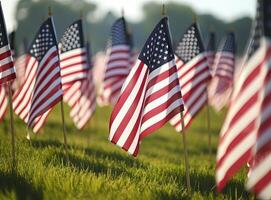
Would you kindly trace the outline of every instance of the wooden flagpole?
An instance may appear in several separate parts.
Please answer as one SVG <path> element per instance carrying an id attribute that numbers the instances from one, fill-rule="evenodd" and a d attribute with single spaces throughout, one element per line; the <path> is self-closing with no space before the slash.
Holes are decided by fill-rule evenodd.
<path id="1" fill-rule="evenodd" d="M 207 119 L 207 123 L 208 139 L 208 144 L 209 158 L 211 159 L 212 152 L 211 141 L 211 130 L 210 115 L 210 108 L 208 98 L 208 93 L 207 95 L 207 100 L 206 109 Z"/>
<path id="2" fill-rule="evenodd" d="M 12 153 L 12 169 L 15 169 L 16 167 L 16 156 L 15 143 L 15 139 L 14 122 L 13 112 L 12 99 L 12 95 L 11 82 L 8 82 L 8 94 L 9 92 L 8 96 L 9 102 L 10 118 L 11 137 Z"/>
<path id="3" fill-rule="evenodd" d="M 186 137 L 185 125 L 184 124 L 183 111 L 181 111 L 181 119 L 182 133 L 181 133 L 182 135 L 184 151 L 185 162 L 185 166 L 186 180 L 186 184 L 189 195 L 191 191 L 190 177 L 189 166 L 188 153 Z"/>
<path id="4" fill-rule="evenodd" d="M 63 131 L 64 145 L 66 157 L 66 159 L 69 163 L 68 149 L 67 144 L 67 139 L 66 128 L 65 124 L 64 109 L 63 102 L 63 98 L 62 98 L 60 103 L 61 109 L 62 126 Z M 52 15 L 52 11 L 50 5 L 48 8 L 48 14 L 50 18 Z"/>
<path id="5" fill-rule="evenodd" d="M 65 152 L 67 161 L 69 161 L 68 151 L 67 142 L 66 128 L 65 124 L 64 111 L 63 100 L 61 100 L 61 109 L 62 125 L 63 130 L 64 144 Z"/>

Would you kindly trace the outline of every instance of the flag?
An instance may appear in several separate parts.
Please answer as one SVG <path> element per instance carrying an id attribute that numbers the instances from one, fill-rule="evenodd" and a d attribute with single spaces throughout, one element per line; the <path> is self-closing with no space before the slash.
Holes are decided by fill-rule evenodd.
<path id="1" fill-rule="evenodd" d="M 211 76 L 205 51 L 203 45 L 199 30 L 196 24 L 194 23 L 187 29 L 180 41 L 176 49 L 175 53 L 177 58 L 176 63 L 178 74 L 179 81 L 182 91 L 184 103 L 184 123 L 186 129 L 188 126 L 196 115 L 204 106 L 207 102 L 207 88 L 208 82 Z M 171 119 L 170 123 L 175 127 L 178 132 L 182 130 L 182 121 L 180 115 L 176 115 Z"/>
<path id="2" fill-rule="evenodd" d="M 8 38 L 6 30 L 4 17 L 2 7 L 0 2 L 1 11 L 0 12 L 0 84 L 6 83 L 11 81 L 15 79 L 16 77 L 16 71 L 14 65 L 12 56 L 12 52 L 11 52 L 8 40 Z"/>
<path id="3" fill-rule="evenodd" d="M 255 193 L 259 199 L 271 199 L 271 100 L 271 55 L 270 56 L 271 49 L 271 45 L 270 41 L 265 41 L 269 52 L 269 56 L 262 67 L 267 69 L 267 73 L 264 81 L 263 88 L 261 88 L 260 98 L 263 99 L 261 104 L 261 108 L 258 116 L 257 123 L 259 126 L 257 130 L 257 135 L 256 142 L 253 147 L 252 152 L 251 166 L 250 173 L 248 177 L 247 188 Z M 267 33 L 270 38 L 270 28 L 267 28 L 268 32 Z"/>
<path id="4" fill-rule="evenodd" d="M 208 90 L 209 96 L 209 104 L 213 106 L 214 107 L 216 111 L 220 111 L 224 106 L 228 105 L 231 93 L 232 93 L 234 76 L 235 62 L 235 37 L 233 32 L 229 32 L 231 33 L 228 33 L 224 41 L 222 41 L 221 48 L 216 54 L 215 63 L 215 69 L 214 76 L 210 84 Z"/>
<path id="5" fill-rule="evenodd" d="M 62 84 L 64 92 L 65 97 L 65 92 L 75 81 L 86 79 L 87 77 L 88 68 L 86 51 L 83 34 L 82 20 L 80 19 L 71 24 L 66 30 L 63 35 L 60 41 L 60 62 L 61 70 Z"/>
<path id="6" fill-rule="evenodd" d="M 125 18 L 121 17 L 112 25 L 111 32 L 111 43 L 110 47 L 107 52 L 108 57 L 107 66 L 105 72 L 103 81 L 100 92 L 99 91 L 98 101 L 100 105 L 107 105 L 111 104 L 114 105 L 118 99 L 123 84 L 130 71 L 131 57 L 131 39 L 128 34 L 126 24 Z"/>
<path id="7" fill-rule="evenodd" d="M 261 138 L 263 129 L 258 131 L 258 124 L 263 123 L 258 121 L 259 115 L 261 120 L 262 120 L 269 115 L 264 112 L 263 114 L 260 110 L 262 104 L 262 109 L 266 104 L 266 112 L 269 108 L 267 103 L 260 103 L 262 102 L 260 92 L 262 87 L 269 87 L 268 85 L 264 85 L 263 81 L 266 73 L 266 71 L 270 64 L 271 55 L 270 34 L 270 25 L 271 16 L 267 9 L 270 8 L 270 1 L 266 0 L 259 0 L 258 2 L 257 19 L 254 28 L 256 28 L 253 41 L 248 52 L 248 59 L 245 66 L 242 70 L 239 80 L 235 85 L 226 119 L 220 133 L 220 140 L 217 153 L 216 180 L 218 191 L 221 191 L 231 177 L 244 165 L 249 161 L 254 160 L 253 155 L 257 132 L 259 132 L 257 136 Z M 249 182 L 249 188 L 253 188 L 254 182 L 252 177 Z M 269 34 L 263 33 L 264 28 Z M 253 170 L 257 171 L 257 164 Z M 256 145 L 256 149 L 259 144 L 257 140 Z M 265 138 L 268 144 L 268 138 Z M 260 186 L 262 190 L 264 185 Z"/>
<path id="8" fill-rule="evenodd" d="M 32 128 L 36 134 L 44 124 L 49 113 L 55 104 L 56 105 L 62 98 L 62 89 L 60 73 L 59 58 L 58 50 L 55 31 L 53 21 L 54 20 L 50 17 L 42 24 L 31 45 L 28 54 L 30 57 L 27 64 L 25 75 L 25 79 L 22 85 L 14 95 L 13 100 L 14 111 L 19 117 L 27 123 L 30 128 Z"/>
<path id="9" fill-rule="evenodd" d="M 168 24 L 168 18 L 164 17 L 156 26 L 150 35 L 141 52 L 136 63 L 129 74 L 121 90 L 121 94 L 111 114 L 110 122 L 109 126 L 110 132 L 109 138 L 111 142 L 122 148 L 135 156 L 138 154 L 140 141 L 145 137 L 161 127 L 175 115 L 183 111 L 183 103 L 177 75 L 177 71 L 173 52 Z"/>
<path id="10" fill-rule="evenodd" d="M 209 34 L 209 38 L 206 48 L 206 55 L 208 62 L 211 72 L 212 75 L 214 72 L 215 67 L 214 66 L 215 57 L 216 41 L 215 34 L 214 32 L 210 32 Z"/>
<path id="11" fill-rule="evenodd" d="M 96 106 L 96 97 L 95 84 L 94 84 L 92 67 L 91 56 L 90 47 L 89 43 L 86 44 L 87 56 L 87 61 L 89 68 L 88 75 L 87 79 L 81 81 L 77 81 L 78 83 L 78 89 L 74 91 L 73 95 L 77 98 L 72 102 L 70 102 L 71 108 L 71 110 L 70 115 L 73 120 L 74 123 L 78 129 L 83 129 L 92 116 L 95 110 Z"/>
<path id="12" fill-rule="evenodd" d="M 6 88 L 4 85 L 0 85 L 0 122 L 2 121 L 5 115 L 8 105 L 8 100 L 7 96 L 8 96 Z"/>

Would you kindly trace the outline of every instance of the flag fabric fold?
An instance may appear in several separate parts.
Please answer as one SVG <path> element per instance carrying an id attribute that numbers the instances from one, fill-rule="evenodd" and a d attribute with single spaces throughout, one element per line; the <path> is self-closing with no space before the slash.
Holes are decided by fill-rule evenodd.
<path id="1" fill-rule="evenodd" d="M 0 84 L 6 83 L 11 81 L 15 79 L 16 77 L 16 72 L 15 67 L 13 62 L 12 53 L 9 43 L 6 29 L 4 16 L 3 13 L 1 2 L 0 3 L 0 28 L 1 26 L 0 31 Z"/>
<path id="2" fill-rule="evenodd" d="M 62 90 L 59 60 L 59 55 L 54 26 L 52 18 L 50 17 L 40 27 L 32 43 L 28 52 L 29 58 L 26 68 L 24 81 L 21 86 L 16 92 L 13 97 L 13 105 L 15 113 L 25 122 L 28 124 L 28 127 L 32 128 L 35 133 L 39 131 L 43 126 L 50 111 L 62 98 L 63 91 Z"/>
<path id="3" fill-rule="evenodd" d="M 203 45 L 199 30 L 196 24 L 194 23 L 187 29 L 177 46 L 175 51 L 176 57 L 176 62 L 178 73 L 179 82 L 182 91 L 184 103 L 184 125 L 186 129 L 195 117 L 200 110 L 206 105 L 207 101 L 207 86 L 211 76 L 207 58 Z M 170 123 L 175 127 L 175 128 L 179 133 L 182 129 L 182 121 L 181 116 L 177 114 L 171 119 Z"/>
<path id="4" fill-rule="evenodd" d="M 271 199 L 271 169 L 270 160 L 271 150 L 270 146 L 271 142 L 270 121 L 271 117 L 270 112 L 271 105 L 270 104 L 271 51 L 270 35 L 271 31 L 270 27 L 271 15 L 270 10 L 271 2 L 267 0 L 258 0 L 257 17 L 254 26 L 254 32 L 251 44 L 248 52 L 247 61 L 241 72 L 240 78 L 235 85 L 228 113 L 220 134 L 220 140 L 217 153 L 216 178 L 217 188 L 220 192 L 232 176 L 243 166 L 249 161 L 251 167 L 247 184 L 247 188 L 254 192 L 259 199 Z"/>
<path id="5" fill-rule="evenodd" d="M 215 63 L 215 68 L 214 75 L 209 86 L 208 91 L 209 104 L 213 107 L 214 107 L 216 111 L 220 111 L 223 107 L 228 105 L 230 98 L 231 92 L 232 94 L 234 76 L 235 62 L 235 37 L 233 32 L 230 32 L 222 42 L 220 48 L 216 54 Z"/>
<path id="6" fill-rule="evenodd" d="M 64 92 L 64 100 L 65 98 L 65 92 L 75 81 L 87 79 L 88 73 L 87 54 L 83 34 L 82 20 L 80 19 L 71 24 L 66 30 L 60 40 L 59 46 L 60 52 L 60 63 L 61 71 L 62 85 Z"/>
<path id="7" fill-rule="evenodd" d="M 145 137 L 161 127 L 175 115 L 183 111 L 183 103 L 177 75 L 177 71 L 172 47 L 168 24 L 168 19 L 166 16 L 158 23 L 150 35 L 141 52 L 136 63 L 131 70 L 121 90 L 121 94 L 111 114 L 109 127 L 110 131 L 109 140 L 126 151 L 135 156 L 138 154 L 140 141 Z"/>
<path id="8" fill-rule="evenodd" d="M 131 50 L 132 40 L 127 31 L 127 27 L 125 19 L 121 17 L 112 25 L 111 32 L 111 41 L 110 39 L 111 44 L 108 49 L 107 52 L 108 59 L 103 81 L 99 92 L 98 99 L 98 103 L 102 106 L 111 104 L 115 105 L 119 97 L 121 89 L 125 80 L 129 73 L 131 68 Z"/>

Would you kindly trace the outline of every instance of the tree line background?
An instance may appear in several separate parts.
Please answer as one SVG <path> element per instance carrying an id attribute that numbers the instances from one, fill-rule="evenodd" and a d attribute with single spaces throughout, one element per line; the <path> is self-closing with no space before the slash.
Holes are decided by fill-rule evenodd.
<path id="1" fill-rule="evenodd" d="M 18 50 L 25 39 L 30 43 L 42 21 L 46 19 L 48 15 L 48 5 L 52 8 L 58 38 L 60 38 L 67 26 L 80 17 L 82 10 L 86 20 L 84 20 L 86 37 L 91 41 L 92 49 L 95 52 L 105 49 L 112 23 L 119 17 L 110 12 L 99 18 L 94 15 L 97 10 L 96 5 L 85 0 L 62 0 L 61 2 L 56 0 L 20 0 L 17 5 L 15 17 L 18 25 L 16 30 L 16 47 Z M 236 33 L 237 47 L 237 51 L 239 55 L 244 51 L 249 36 L 252 19 L 248 17 L 243 17 L 228 23 L 209 14 L 204 14 L 196 16 L 203 36 L 206 42 L 210 30 L 215 31 L 217 43 L 224 35 L 228 31 L 233 31 Z M 141 48 L 150 32 L 161 17 L 161 4 L 154 2 L 143 4 L 143 19 L 139 22 L 132 22 L 128 21 L 129 28 L 133 34 L 134 44 L 135 48 Z M 186 29 L 192 22 L 195 11 L 189 6 L 174 2 L 169 2 L 166 6 L 166 10 L 170 20 L 170 24 L 173 41 L 176 44 Z"/>

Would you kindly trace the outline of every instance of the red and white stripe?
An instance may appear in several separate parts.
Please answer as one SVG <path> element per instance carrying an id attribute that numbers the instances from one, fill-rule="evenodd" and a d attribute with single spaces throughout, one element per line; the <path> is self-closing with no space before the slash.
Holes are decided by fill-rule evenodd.
<path id="1" fill-rule="evenodd" d="M 210 68 L 211 74 L 213 75 L 215 71 L 215 58 L 216 56 L 214 51 L 206 51 L 206 56 L 208 63 L 208 64 Z"/>
<path id="2" fill-rule="evenodd" d="M 16 72 L 13 61 L 11 51 L 9 45 L 7 45 L 0 48 L 0 84 L 2 84 L 11 81 L 16 78 Z"/>
<path id="3" fill-rule="evenodd" d="M 220 111 L 224 106 L 228 105 L 230 100 L 230 96 L 232 92 L 233 86 L 234 73 L 235 59 L 233 53 L 225 52 L 219 52 L 216 54 L 215 67 L 216 65 L 215 70 L 214 76 L 209 86 L 208 90 L 209 104 L 213 107 L 214 107 L 216 111 Z"/>
<path id="4" fill-rule="evenodd" d="M 26 68 L 29 58 L 30 58 L 29 55 L 25 54 L 24 54 L 20 56 L 15 60 L 16 74 L 17 75 L 16 79 L 19 85 L 19 86 L 23 83 L 25 75 Z"/>
<path id="5" fill-rule="evenodd" d="M 26 123 L 32 128 L 35 133 L 43 126 L 49 113 L 51 108 L 62 98 L 61 82 L 61 78 L 59 77 L 60 69 L 59 65 L 58 52 L 55 46 L 48 51 L 42 60 L 38 63 L 34 57 L 30 57 L 30 58 L 27 64 L 25 75 L 25 79 L 21 87 L 16 92 L 13 97 L 13 105 L 15 113 Z"/>
<path id="6" fill-rule="evenodd" d="M 81 86 L 76 90 L 74 96 L 78 98 L 75 100 L 72 98 L 69 99 L 72 101 L 69 101 L 70 107 L 71 105 L 71 110 L 70 115 L 73 120 L 74 123 L 78 129 L 83 129 L 92 116 L 95 110 L 96 106 L 96 100 L 95 83 L 94 85 L 92 70 L 91 71 L 90 69 L 89 74 L 87 79 L 82 81 L 83 82 L 78 82 Z"/>
<path id="7" fill-rule="evenodd" d="M 221 51 L 223 52 L 217 52 L 215 59 L 215 76 L 223 78 L 228 80 L 228 81 L 232 82 L 234 74 L 234 65 L 235 61 L 234 54 L 229 52 Z"/>
<path id="8" fill-rule="evenodd" d="M 174 60 L 169 62 L 150 72 L 147 65 L 146 65 L 140 60 L 138 60 L 128 76 L 122 88 L 121 95 L 112 112 L 110 120 L 110 134 L 109 138 L 111 142 L 119 146 L 135 156 L 138 154 L 139 146 L 141 140 L 148 135 L 164 125 L 167 122 L 175 115 L 181 112 L 183 105 L 177 74 L 176 66 Z"/>
<path id="9" fill-rule="evenodd" d="M 7 109 L 8 103 L 7 95 L 8 96 L 5 86 L 4 88 L 4 85 L 0 85 L 0 122 L 2 121 L 5 115 Z"/>
<path id="10" fill-rule="evenodd" d="M 69 87 L 76 81 L 80 80 L 87 79 L 87 74 L 88 68 L 87 61 L 86 48 L 78 48 L 60 54 L 60 62 L 61 72 L 62 84 L 64 92 L 64 96 L 65 94 L 65 90 Z"/>
<path id="11" fill-rule="evenodd" d="M 122 86 L 125 80 L 128 75 L 130 70 L 131 58 L 131 51 L 130 46 L 126 45 L 118 45 L 112 47 L 109 52 L 109 59 L 107 63 L 107 67 L 104 75 L 104 79 L 99 94 L 98 101 L 100 105 L 107 105 L 112 104 L 114 105 L 117 101 L 119 97 Z"/>
<path id="12" fill-rule="evenodd" d="M 271 48 L 267 46 L 264 40 L 262 40 L 260 47 L 252 56 L 242 71 L 239 80 L 236 84 L 232 97 L 228 113 L 220 134 L 220 140 L 217 154 L 216 179 L 218 191 L 221 191 L 229 179 L 245 164 L 251 159 L 253 145 L 255 144 L 257 127 L 257 118 L 260 111 L 260 100 L 259 93 L 264 79 L 264 75 L 261 70 L 266 63 L 270 60 L 271 52 Z"/>
<path id="13" fill-rule="evenodd" d="M 261 93 L 261 97 L 262 101 L 260 114 L 258 116 L 258 123 L 259 127 L 257 133 L 257 137 L 256 142 L 253 148 L 252 153 L 253 158 L 252 161 L 252 166 L 248 180 L 247 184 L 247 188 L 251 190 L 256 194 L 259 199 L 271 199 L 271 57 L 268 57 L 263 66 L 263 70 L 267 69 L 267 73 L 265 77 L 265 81 L 262 88 Z M 268 48 L 271 49 L 271 44 Z"/>
<path id="14" fill-rule="evenodd" d="M 177 58 L 176 62 L 178 73 L 179 82 L 180 84 L 184 102 L 184 123 L 186 129 L 196 115 L 204 106 L 207 102 L 207 85 L 210 78 L 211 77 L 207 59 L 204 53 L 201 53 L 185 64 L 184 65 L 183 61 Z M 176 129 L 179 133 L 182 129 L 182 123 L 180 115 L 176 114 L 170 122 Z"/>

